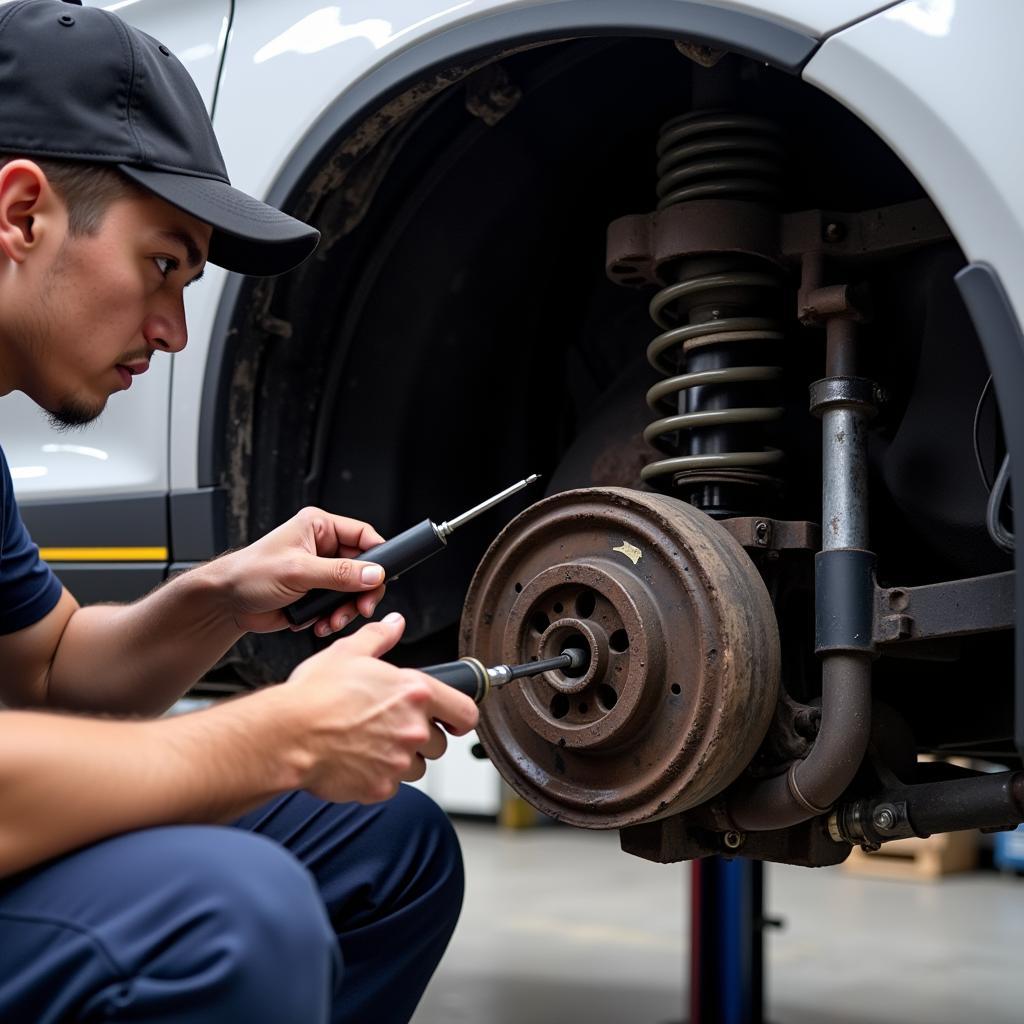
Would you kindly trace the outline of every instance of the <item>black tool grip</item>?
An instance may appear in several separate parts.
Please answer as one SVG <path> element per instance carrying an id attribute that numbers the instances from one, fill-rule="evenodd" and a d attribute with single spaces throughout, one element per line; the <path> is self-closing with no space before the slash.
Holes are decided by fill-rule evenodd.
<path id="1" fill-rule="evenodd" d="M 446 546 L 445 540 L 440 536 L 431 520 L 426 520 L 358 556 L 358 560 L 381 565 L 385 573 L 385 580 L 393 580 L 400 574 L 419 564 Z M 286 617 L 292 625 L 302 625 L 327 615 L 341 604 L 351 599 L 351 594 L 327 589 L 314 589 L 283 609 Z"/>
<path id="2" fill-rule="evenodd" d="M 482 664 L 474 659 L 463 658 L 457 661 L 440 664 L 421 669 L 425 673 L 470 697 L 478 704 L 483 700 L 489 690 L 489 680 L 485 669 Z"/>

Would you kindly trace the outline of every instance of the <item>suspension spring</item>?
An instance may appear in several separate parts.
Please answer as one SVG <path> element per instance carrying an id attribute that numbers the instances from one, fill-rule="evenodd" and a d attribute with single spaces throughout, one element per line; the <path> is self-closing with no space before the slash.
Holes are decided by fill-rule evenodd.
<path id="1" fill-rule="evenodd" d="M 645 440 L 669 456 L 647 465 L 641 473 L 646 482 L 668 477 L 670 486 L 688 500 L 712 513 L 733 514 L 745 503 L 738 489 L 778 484 L 774 468 L 783 458 L 782 451 L 764 444 L 764 426 L 783 417 L 783 407 L 764 401 L 766 387 L 782 376 L 782 368 L 765 360 L 765 352 L 784 339 L 783 325 L 773 311 L 781 305 L 782 273 L 765 255 L 731 252 L 686 256 L 673 268 L 677 281 L 660 290 L 651 302 L 650 315 L 663 332 L 651 342 L 647 354 L 652 366 L 667 377 L 647 393 L 648 406 L 661 417 L 645 430 Z M 725 112 L 696 112 L 673 119 L 663 127 L 658 147 L 658 208 L 704 199 L 740 200 L 735 215 L 741 217 L 752 202 L 777 206 L 783 154 L 775 125 L 767 119 Z"/>

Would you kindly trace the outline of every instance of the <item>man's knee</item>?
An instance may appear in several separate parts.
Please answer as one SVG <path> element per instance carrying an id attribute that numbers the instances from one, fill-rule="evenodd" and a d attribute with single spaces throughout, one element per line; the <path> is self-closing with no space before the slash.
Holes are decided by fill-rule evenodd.
<path id="1" fill-rule="evenodd" d="M 171 829 L 185 863 L 178 862 L 177 871 L 188 878 L 197 927 L 203 928 L 207 920 L 217 930 L 237 936 L 241 941 L 231 952 L 238 957 L 281 965 L 280 957 L 308 963 L 310 957 L 329 958 L 334 939 L 320 895 L 308 871 L 289 852 L 264 837 L 225 828 Z"/>
<path id="2" fill-rule="evenodd" d="M 422 863 L 428 866 L 437 883 L 453 894 L 457 892 L 460 906 L 464 884 L 463 865 L 459 841 L 447 814 L 430 798 L 415 788 L 403 785 L 387 807 L 394 818 L 398 829 L 409 838 L 409 842 L 415 845 Z"/>
<path id="3" fill-rule="evenodd" d="M 296 1021 L 325 1019 L 337 964 L 337 943 L 316 888 L 308 872 L 286 851 L 266 838 L 225 828 L 185 827 L 154 830 L 154 893 L 150 920 L 136 920 L 135 930 L 148 951 L 135 957 L 137 974 L 132 997 L 168 1009 L 177 1004 L 183 1012 L 204 1014 L 210 1011 L 229 1013 L 236 1019 Z"/>

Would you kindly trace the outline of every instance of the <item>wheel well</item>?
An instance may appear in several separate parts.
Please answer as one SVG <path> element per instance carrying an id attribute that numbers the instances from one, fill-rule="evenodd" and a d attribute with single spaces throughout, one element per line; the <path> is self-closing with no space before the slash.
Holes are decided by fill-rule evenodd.
<path id="1" fill-rule="evenodd" d="M 641 456 L 628 442 L 612 452 L 592 439 L 614 432 L 630 440 L 648 416 L 641 400 L 635 407 L 616 396 L 641 392 L 650 375 L 643 353 L 653 333 L 643 297 L 611 284 L 604 272 L 605 230 L 614 217 L 651 207 L 654 172 L 653 142 L 661 122 L 691 106 L 688 63 L 669 39 L 604 37 L 525 45 L 442 70 L 410 85 L 337 139 L 295 190 L 290 208 L 325 234 L 320 252 L 299 271 L 283 279 L 243 285 L 235 304 L 221 428 L 221 456 L 214 475 L 229 490 L 229 541 L 234 546 L 258 537 L 308 502 L 369 520 L 387 536 L 423 516 L 448 517 L 528 472 L 545 473 L 548 492 L 586 483 L 620 483 Z M 758 103 L 781 127 L 789 150 L 782 208 L 863 209 L 920 198 L 921 187 L 886 145 L 842 106 L 788 73 L 750 60 L 743 73 L 759 77 Z M 474 568 L 513 504 L 453 540 L 450 551 L 391 587 L 387 602 L 407 616 L 409 629 L 400 660 L 415 664 L 453 653 L 460 604 Z M 939 259 L 950 276 L 964 261 L 952 242 L 941 255 L 906 257 L 890 266 L 902 284 L 881 297 L 880 337 L 905 339 L 889 375 L 909 393 L 915 380 L 928 303 L 912 286 L 929 280 Z M 254 679 L 280 678 L 309 649 L 291 636 L 248 639 L 238 655 L 241 674 Z M 814 519 L 819 483 L 813 468 L 792 486 L 791 512 Z M 816 435 L 803 429 L 790 440 L 796 465 L 816 465 Z M 792 354 L 794 403 L 809 381 L 804 355 Z M 895 534 L 907 526 L 904 512 L 883 500 Z M 985 374 L 984 361 L 976 351 L 967 358 L 972 373 Z"/>

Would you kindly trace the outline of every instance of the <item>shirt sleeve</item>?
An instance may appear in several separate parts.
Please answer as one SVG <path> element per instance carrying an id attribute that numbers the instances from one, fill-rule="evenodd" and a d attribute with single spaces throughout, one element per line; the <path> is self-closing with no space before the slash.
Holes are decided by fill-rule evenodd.
<path id="1" fill-rule="evenodd" d="M 47 564 L 40 559 L 38 547 L 33 543 L 21 518 L 15 498 L 12 479 L 6 458 L 0 449 L 0 636 L 13 633 L 32 625 L 43 618 L 55 607 L 62 593 L 62 585 Z"/>

